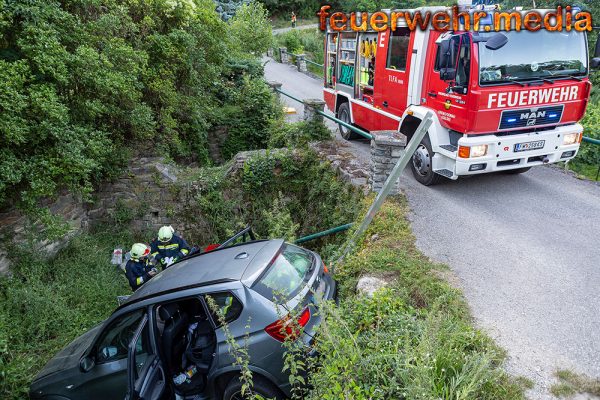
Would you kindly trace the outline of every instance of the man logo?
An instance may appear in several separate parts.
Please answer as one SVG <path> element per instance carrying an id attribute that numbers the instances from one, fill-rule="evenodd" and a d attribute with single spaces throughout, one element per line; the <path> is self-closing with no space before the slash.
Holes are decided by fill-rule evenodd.
<path id="1" fill-rule="evenodd" d="M 536 125 L 537 118 L 541 118 L 545 117 L 546 113 L 546 111 L 539 111 L 535 108 L 529 112 L 525 112 L 520 114 L 520 120 L 522 120 L 526 119 L 527 121 L 526 125 L 528 126 L 532 126 Z"/>
<path id="2" fill-rule="evenodd" d="M 542 118 L 546 116 L 546 111 L 533 111 L 529 112 L 521 113 L 520 118 L 521 120 L 526 119 L 531 119 Z"/>

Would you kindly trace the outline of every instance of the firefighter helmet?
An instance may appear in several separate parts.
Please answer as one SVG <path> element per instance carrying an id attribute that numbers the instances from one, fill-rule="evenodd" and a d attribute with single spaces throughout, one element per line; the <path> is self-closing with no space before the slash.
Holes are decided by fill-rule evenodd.
<path id="1" fill-rule="evenodd" d="M 171 226 L 164 226 L 159 229 L 158 235 L 158 239 L 162 242 L 167 242 L 171 240 L 173 236 L 174 230 Z"/>
<path id="2" fill-rule="evenodd" d="M 148 256 L 150 253 L 150 249 L 146 244 L 140 243 L 135 243 L 132 247 L 130 252 L 132 260 L 138 260 L 143 257 Z"/>

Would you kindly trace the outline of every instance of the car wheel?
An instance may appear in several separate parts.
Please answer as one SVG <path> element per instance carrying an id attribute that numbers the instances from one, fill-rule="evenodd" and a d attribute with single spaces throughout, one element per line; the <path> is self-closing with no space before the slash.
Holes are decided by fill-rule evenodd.
<path id="1" fill-rule="evenodd" d="M 271 399 L 282 400 L 285 398 L 275 386 L 264 379 L 262 379 L 254 375 L 253 382 L 252 392 L 261 396 L 266 399 Z M 225 388 L 223 396 L 223 400 L 245 400 L 248 396 L 242 396 L 242 383 L 238 377 L 234 377 Z"/>
<path id="2" fill-rule="evenodd" d="M 522 167 L 524 168 L 520 168 L 503 171 L 503 173 L 508 174 L 521 174 L 526 172 L 530 170 L 532 168 L 530 167 Z"/>
<path id="3" fill-rule="evenodd" d="M 440 182 L 442 178 L 442 176 L 434 172 L 432 166 L 432 159 L 434 155 L 429 137 L 426 135 L 422 140 L 412 157 L 411 168 L 415 179 L 422 184 L 428 186 L 436 184 Z"/>
<path id="4" fill-rule="evenodd" d="M 352 125 L 351 121 L 349 103 L 346 102 L 340 105 L 338 109 L 337 115 L 339 119 L 348 124 Z M 343 138 L 347 140 L 352 140 L 356 139 L 360 136 L 354 132 L 347 127 L 343 126 L 339 124 L 340 133 Z"/>

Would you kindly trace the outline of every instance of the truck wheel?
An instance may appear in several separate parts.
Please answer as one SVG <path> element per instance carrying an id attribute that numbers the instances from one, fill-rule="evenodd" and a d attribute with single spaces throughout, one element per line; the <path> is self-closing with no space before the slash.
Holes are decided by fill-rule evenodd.
<path id="1" fill-rule="evenodd" d="M 345 102 L 339 106 L 337 114 L 339 119 L 346 123 L 352 125 L 351 121 L 349 103 Z M 347 140 L 352 140 L 357 139 L 359 135 L 354 132 L 348 128 L 339 124 L 340 133 L 343 138 Z"/>
<path id="2" fill-rule="evenodd" d="M 522 167 L 524 168 L 520 168 L 503 171 L 503 173 L 508 174 L 514 175 L 515 174 L 521 174 L 526 172 L 530 170 L 532 168 L 530 167 Z"/>
<path id="3" fill-rule="evenodd" d="M 281 400 L 284 398 L 276 387 L 260 377 L 254 377 L 252 389 L 252 393 L 259 395 L 264 398 L 269 399 Z M 223 393 L 223 400 L 243 400 L 247 398 L 247 395 L 242 396 L 242 383 L 238 377 L 234 377 L 228 384 Z"/>
<path id="4" fill-rule="evenodd" d="M 412 157 L 411 168 L 415 179 L 422 184 L 428 186 L 436 184 L 440 182 L 442 178 L 442 176 L 434 172 L 432 166 L 432 159 L 434 155 L 428 134 L 422 140 Z"/>

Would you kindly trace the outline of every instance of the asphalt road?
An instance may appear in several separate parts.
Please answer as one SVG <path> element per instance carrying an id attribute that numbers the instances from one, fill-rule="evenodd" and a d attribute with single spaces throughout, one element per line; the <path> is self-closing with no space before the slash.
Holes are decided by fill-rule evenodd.
<path id="1" fill-rule="evenodd" d="M 310 29 L 314 29 L 318 27 L 318 26 L 317 22 L 313 24 L 299 25 L 295 28 L 290 27 L 274 29 L 272 30 L 273 34 L 278 35 L 276 34 L 284 33 L 293 29 L 299 30 Z"/>
<path id="2" fill-rule="evenodd" d="M 448 182 L 432 187 L 425 187 L 416 182 L 407 168 L 400 182 L 412 209 L 410 217 L 418 248 L 432 259 L 449 265 L 465 295 L 478 325 L 493 337 L 509 353 L 506 369 L 516 375 L 523 375 L 533 380 L 537 386 L 527 394 L 534 399 L 554 398 L 547 391 L 554 382 L 553 375 L 557 369 L 568 369 L 594 377 L 600 377 L 600 184 L 576 179 L 557 168 L 537 167 L 522 175 L 489 174 Z M 300 98 L 322 98 L 322 86 L 320 81 L 298 73 L 294 67 L 270 61 L 265 66 L 265 78 L 283 83 L 282 89 Z M 358 159 L 367 160 L 369 155 L 368 141 L 350 143 Z M 294 101 L 283 98 L 302 115 L 302 107 Z"/>

